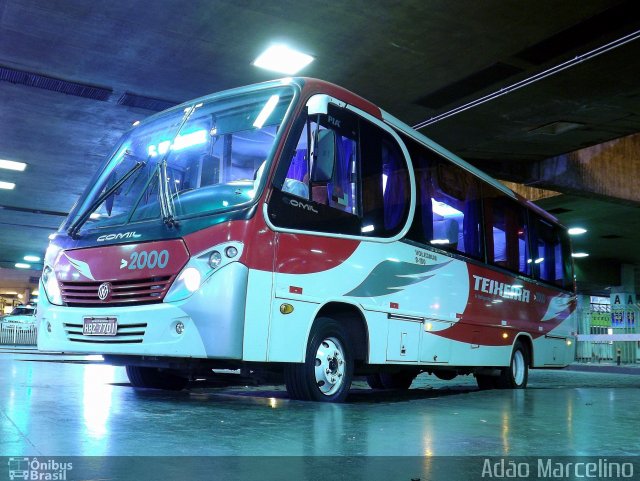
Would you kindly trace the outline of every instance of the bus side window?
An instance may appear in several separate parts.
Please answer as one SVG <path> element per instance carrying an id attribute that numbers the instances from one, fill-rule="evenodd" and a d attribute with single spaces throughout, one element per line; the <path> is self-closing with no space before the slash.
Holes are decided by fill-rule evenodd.
<path id="1" fill-rule="evenodd" d="M 459 252 L 477 258 L 482 257 L 482 242 L 480 224 L 480 202 L 479 181 L 471 174 L 459 167 L 444 160 L 439 159 L 433 164 L 431 185 L 432 193 L 430 199 L 433 216 L 433 238 L 429 243 L 445 249 Z"/>
<path id="2" fill-rule="evenodd" d="M 503 193 L 490 186 L 482 186 L 483 196 L 487 254 L 488 262 L 525 275 L 531 275 L 531 262 L 526 262 L 530 259 L 527 239 L 528 227 L 527 213 L 526 209 Z"/>
<path id="3" fill-rule="evenodd" d="M 364 236 L 391 237 L 395 235 L 404 227 L 409 209 L 410 203 L 410 188 L 407 164 L 403 153 L 395 139 L 387 132 L 365 121 L 361 121 L 361 157 L 363 217 L 361 231 Z"/>
<path id="4" fill-rule="evenodd" d="M 572 284 L 572 275 L 571 268 L 570 253 L 567 236 L 561 229 L 540 218 L 536 218 L 536 223 L 534 259 L 534 265 L 537 266 L 537 271 L 539 279 L 552 283 L 560 287 L 571 288 Z"/>

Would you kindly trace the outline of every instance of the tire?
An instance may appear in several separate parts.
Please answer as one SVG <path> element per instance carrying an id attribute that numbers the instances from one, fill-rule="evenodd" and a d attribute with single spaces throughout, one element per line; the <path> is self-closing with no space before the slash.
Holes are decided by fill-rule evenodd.
<path id="1" fill-rule="evenodd" d="M 171 373 L 166 371 L 162 371 L 156 368 L 135 366 L 126 365 L 126 372 L 132 386 L 138 388 L 148 388 L 178 391 L 184 389 L 188 383 L 188 379 Z"/>
<path id="2" fill-rule="evenodd" d="M 380 378 L 380 374 L 378 373 L 374 373 L 376 374 L 367 375 L 366 378 L 367 383 L 371 389 L 376 390 L 380 390 L 384 389 L 384 387 Z"/>
<path id="3" fill-rule="evenodd" d="M 494 376 L 477 374 L 475 375 L 479 390 L 488 390 L 496 388 L 496 382 L 498 378 L 497 376 Z"/>
<path id="4" fill-rule="evenodd" d="M 501 370 L 501 373 L 496 382 L 496 387 L 500 389 L 523 389 L 526 387 L 528 380 L 529 356 L 527 348 L 519 341 L 515 343 L 511 357 L 510 366 Z"/>
<path id="5" fill-rule="evenodd" d="M 389 390 L 405 390 L 409 389 L 413 381 L 417 375 L 417 373 L 410 371 L 403 371 L 395 373 L 383 373 L 379 374 L 381 383 L 384 389 Z"/>
<path id="6" fill-rule="evenodd" d="M 342 402 L 346 399 L 352 382 L 354 361 L 349 338 L 346 330 L 340 323 L 330 318 L 318 318 L 315 322 L 310 335 L 304 363 L 292 363 L 286 365 L 284 371 L 286 388 L 291 399 L 324 402 Z"/>

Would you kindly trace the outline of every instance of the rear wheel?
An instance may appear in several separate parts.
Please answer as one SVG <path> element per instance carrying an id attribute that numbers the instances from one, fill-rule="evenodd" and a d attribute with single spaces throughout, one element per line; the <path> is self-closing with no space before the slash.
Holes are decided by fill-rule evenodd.
<path id="1" fill-rule="evenodd" d="M 515 345 L 512 354 L 509 368 L 503 368 L 500 375 L 497 379 L 497 387 L 501 389 L 522 389 L 526 387 L 528 380 L 529 357 L 527 348 L 519 341 Z"/>
<path id="2" fill-rule="evenodd" d="M 350 389 L 353 373 L 353 357 L 351 351 L 347 332 L 341 324 L 330 318 L 318 318 L 314 324 L 307 347 L 305 362 L 285 365 L 285 384 L 290 397 L 294 399 L 327 402 L 341 402 L 345 400 Z"/>
<path id="3" fill-rule="evenodd" d="M 417 375 L 418 374 L 412 371 L 402 371 L 394 373 L 380 373 L 380 379 L 381 383 L 384 389 L 389 390 L 408 390 Z"/>
<path id="4" fill-rule="evenodd" d="M 132 366 L 126 365 L 126 372 L 132 386 L 142 388 L 149 388 L 180 391 L 187 385 L 188 379 L 166 371 L 163 371 L 157 368 L 148 367 Z"/>
<path id="5" fill-rule="evenodd" d="M 476 374 L 475 377 L 480 390 L 495 389 L 522 389 L 526 387 L 528 380 L 529 358 L 529 353 L 524 344 L 518 341 L 514 346 L 509 367 L 500 369 L 500 375 L 496 376 Z"/>

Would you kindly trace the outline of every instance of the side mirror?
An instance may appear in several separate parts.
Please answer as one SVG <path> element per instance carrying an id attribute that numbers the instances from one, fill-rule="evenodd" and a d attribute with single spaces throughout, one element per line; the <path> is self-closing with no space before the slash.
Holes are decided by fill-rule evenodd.
<path id="1" fill-rule="evenodd" d="M 330 130 L 321 130 L 317 136 L 317 143 L 314 147 L 314 161 L 311 170 L 311 182 L 325 183 L 330 181 L 333 177 L 336 161 L 336 135 L 334 131 Z"/>

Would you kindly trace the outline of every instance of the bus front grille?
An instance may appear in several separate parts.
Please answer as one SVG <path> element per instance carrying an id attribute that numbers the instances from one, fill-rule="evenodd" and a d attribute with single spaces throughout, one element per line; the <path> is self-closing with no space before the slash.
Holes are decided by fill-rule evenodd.
<path id="1" fill-rule="evenodd" d="M 142 343 L 145 332 L 147 327 L 147 323 L 119 324 L 115 335 L 109 336 L 83 335 L 83 324 L 68 323 L 64 323 L 64 329 L 68 340 L 72 342 L 87 343 L 114 344 L 119 344 Z"/>
<path id="2" fill-rule="evenodd" d="M 60 282 L 62 298 L 65 305 L 76 307 L 113 307 L 137 304 L 145 304 L 158 303 L 162 301 L 175 276 L 163 276 L 142 279 L 115 281 L 109 282 L 111 291 L 109 297 L 105 300 L 101 300 L 98 295 L 99 288 L 104 283 L 100 281 L 86 282 L 64 281 Z"/>

